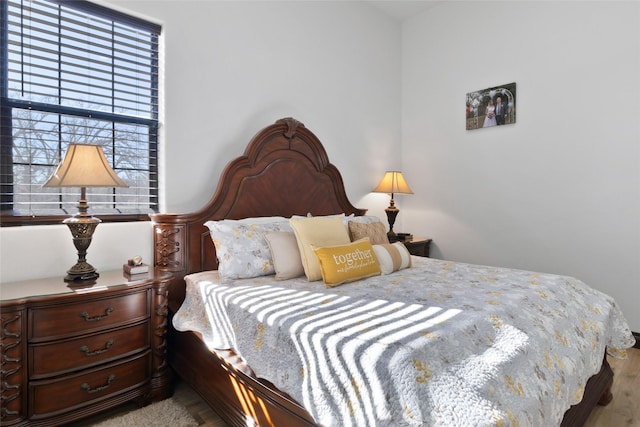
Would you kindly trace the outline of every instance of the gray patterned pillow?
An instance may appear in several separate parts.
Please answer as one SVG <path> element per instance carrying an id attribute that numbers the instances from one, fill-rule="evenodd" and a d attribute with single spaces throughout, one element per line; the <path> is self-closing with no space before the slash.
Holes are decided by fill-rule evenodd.
<path id="1" fill-rule="evenodd" d="M 204 224 L 209 228 L 218 259 L 218 272 L 221 278 L 232 279 L 249 278 L 273 274 L 275 273 L 271 252 L 264 236 L 264 232 L 277 231 L 286 231 L 293 232 L 288 219 L 276 219 L 272 222 L 252 222 L 244 220 L 231 220 L 209 221 Z"/>

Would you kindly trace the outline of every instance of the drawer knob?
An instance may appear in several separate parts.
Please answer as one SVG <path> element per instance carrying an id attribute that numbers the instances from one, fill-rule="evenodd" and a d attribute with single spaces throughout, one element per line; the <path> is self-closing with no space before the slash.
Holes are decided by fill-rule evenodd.
<path id="1" fill-rule="evenodd" d="M 89 314 L 85 311 L 80 313 L 80 316 L 84 318 L 87 322 L 99 321 L 104 319 L 108 317 L 114 310 L 114 308 L 113 307 L 109 307 L 105 310 L 105 314 L 101 315 L 93 316 L 89 316 Z"/>
<path id="2" fill-rule="evenodd" d="M 108 377 L 107 382 L 107 383 L 101 386 L 96 387 L 92 389 L 88 383 L 85 383 L 81 384 L 80 388 L 84 390 L 88 393 L 94 393 L 107 389 L 116 378 L 116 375 L 113 374 Z"/>
<path id="3" fill-rule="evenodd" d="M 98 349 L 91 351 L 90 351 L 88 347 L 84 345 L 80 347 L 80 351 L 86 354 L 84 355 L 87 356 L 92 356 L 101 354 L 107 351 L 114 344 L 114 340 L 110 338 L 110 340 L 106 342 L 104 348 Z"/>

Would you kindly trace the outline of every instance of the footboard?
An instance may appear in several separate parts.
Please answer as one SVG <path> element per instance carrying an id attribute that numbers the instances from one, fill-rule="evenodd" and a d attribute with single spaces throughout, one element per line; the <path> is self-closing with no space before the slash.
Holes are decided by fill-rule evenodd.
<path id="1" fill-rule="evenodd" d="M 179 332 L 172 329 L 170 336 L 169 362 L 174 371 L 189 384 L 226 423 L 231 426 L 244 427 L 252 425 L 297 427 L 316 426 L 312 418 L 304 408 L 261 382 L 254 377 L 234 367 L 221 355 L 208 351 L 202 341 L 192 332 Z"/>

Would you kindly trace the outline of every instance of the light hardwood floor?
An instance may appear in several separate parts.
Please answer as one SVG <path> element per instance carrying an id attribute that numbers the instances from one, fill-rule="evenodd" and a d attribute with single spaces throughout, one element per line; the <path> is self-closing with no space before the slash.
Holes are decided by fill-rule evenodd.
<path id="1" fill-rule="evenodd" d="M 592 412 L 589 418 L 585 424 L 585 427 L 640 427 L 640 349 L 634 348 L 628 351 L 628 360 L 621 360 L 609 357 L 608 360 L 614 372 L 614 381 L 612 389 L 613 399 L 609 405 L 605 406 L 597 406 Z"/>
<path id="2" fill-rule="evenodd" d="M 584 427 L 640 427 L 640 349 L 630 349 L 628 361 L 608 358 L 614 372 L 613 399 L 611 403 L 605 407 L 599 406 L 595 408 Z M 177 382 L 173 397 L 176 401 L 185 406 L 201 426 L 214 427 L 228 427 L 199 396 L 199 395 L 183 382 Z M 107 416 L 99 417 L 88 422 L 79 423 L 74 426 L 90 426 L 93 422 L 97 422 L 117 414 L 111 411 Z"/>

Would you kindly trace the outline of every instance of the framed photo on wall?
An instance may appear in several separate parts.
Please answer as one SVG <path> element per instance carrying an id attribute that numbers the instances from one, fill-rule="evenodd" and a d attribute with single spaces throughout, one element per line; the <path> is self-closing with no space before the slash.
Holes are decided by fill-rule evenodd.
<path id="1" fill-rule="evenodd" d="M 466 98 L 466 129 L 469 130 L 514 124 L 516 120 L 516 82 L 467 93 Z"/>

